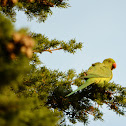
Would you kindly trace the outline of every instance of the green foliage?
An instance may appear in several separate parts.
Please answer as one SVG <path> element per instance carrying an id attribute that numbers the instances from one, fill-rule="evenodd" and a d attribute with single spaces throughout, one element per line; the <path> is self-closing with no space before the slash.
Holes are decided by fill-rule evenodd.
<path id="1" fill-rule="evenodd" d="M 84 70 L 80 74 L 76 74 L 75 70 L 70 69 L 68 72 L 63 72 L 56 70 L 51 70 L 46 68 L 46 66 L 38 67 L 38 64 L 42 64 L 38 56 L 39 53 L 43 55 L 45 50 L 51 53 L 57 50 L 63 50 L 70 53 L 75 53 L 77 50 L 82 48 L 82 43 L 78 43 L 73 39 L 68 42 L 61 41 L 54 39 L 50 40 L 43 35 L 34 33 L 28 33 L 28 30 L 23 29 L 16 31 L 10 20 L 6 18 L 2 13 L 7 14 L 11 17 L 13 17 L 16 9 L 23 10 L 27 14 L 32 17 L 36 16 L 40 20 L 44 20 L 50 12 L 50 7 L 53 6 L 62 7 L 66 6 L 66 2 L 62 0 L 45 0 L 47 3 L 43 3 L 44 0 L 34 0 L 36 1 L 29 0 L 29 2 L 23 1 L 25 0 L 20 0 L 16 3 L 12 3 L 13 0 L 11 0 L 11 3 L 4 3 L 4 7 L 0 0 L 1 9 L 0 22 L 0 126 L 41 126 L 54 126 L 58 125 L 63 126 L 67 125 L 64 119 L 68 118 L 70 122 L 74 124 L 78 121 L 88 125 L 89 121 L 89 115 L 93 116 L 95 120 L 102 120 L 103 113 L 100 109 L 99 106 L 106 104 L 110 110 L 120 115 L 125 115 L 126 99 L 126 88 L 114 83 L 107 83 L 103 85 L 99 85 L 93 84 L 89 86 L 81 91 L 77 92 L 69 97 L 64 97 L 72 91 L 71 85 L 79 86 L 85 83 L 85 80 L 83 80 Z M 33 42 L 33 38 L 36 44 L 32 50 Z M 30 49 L 30 57 L 29 54 L 29 47 Z M 46 14 L 45 18 L 42 17 Z M 33 54 L 31 56 L 31 50 Z"/>
<path id="2" fill-rule="evenodd" d="M 94 116 L 94 120 L 103 120 L 102 115 L 103 117 L 103 114 L 100 109 L 98 105 L 103 106 L 101 105 L 106 104 L 108 108 L 120 115 L 124 115 L 125 111 L 124 107 L 125 108 L 126 107 L 124 91 L 126 94 L 126 88 L 122 88 L 120 89 L 120 86 L 115 84 L 116 83 L 109 83 L 102 87 L 101 87 L 95 84 L 88 86 L 88 88 L 74 94 L 70 97 L 65 98 L 66 92 L 64 89 L 64 88 L 59 87 L 55 89 L 52 95 L 52 96 L 49 97 L 48 104 L 52 104 L 50 105 L 54 108 L 58 108 L 65 113 L 63 114 L 66 115 L 67 115 L 69 119 L 75 122 L 78 120 L 79 121 L 84 123 L 88 123 L 89 114 L 93 115 Z M 120 90 L 122 91 L 120 93 L 119 89 Z M 58 96 L 56 95 L 59 94 Z"/>
<path id="3" fill-rule="evenodd" d="M 15 0 L 4 0 L 2 1 L 4 2 L 0 1 L 0 9 L 1 13 L 3 13 L 9 17 L 14 21 L 15 21 L 16 11 L 17 10 L 24 11 L 24 12 L 30 20 L 34 18 L 37 18 L 39 22 L 43 22 L 47 19 L 48 15 L 51 15 L 52 14 L 51 7 L 55 7 L 66 8 L 69 6 L 66 0 L 16 0 L 16 2 L 13 1 Z M 16 6 L 16 10 L 15 8 Z"/>
<path id="4" fill-rule="evenodd" d="M 0 26 L 1 34 L 0 41 L 0 72 L 0 82 L 1 80 L 0 87 L 0 125 L 3 126 L 9 125 L 10 126 L 17 126 L 15 125 L 24 126 L 30 125 L 32 126 L 45 125 L 55 126 L 58 122 L 58 120 L 62 117 L 62 113 L 57 111 L 57 109 L 53 110 L 48 108 L 45 104 L 47 100 L 48 93 L 52 86 L 50 85 L 46 85 L 43 83 L 43 88 L 38 89 L 41 85 L 42 80 L 41 80 L 43 76 L 41 76 L 43 72 L 50 78 L 50 74 L 49 70 L 46 69 L 38 70 L 38 72 L 34 64 L 39 62 L 38 57 L 34 54 L 32 59 L 28 59 L 28 57 L 27 56 L 22 54 L 19 47 L 15 45 L 15 48 L 18 48 L 15 53 L 15 57 L 13 58 L 10 57 L 10 54 L 12 54 L 12 50 L 8 50 L 8 46 L 7 46 L 13 39 L 13 33 L 15 33 L 14 28 L 9 20 L 7 19 L 2 15 L 0 15 Z M 16 42 L 20 45 L 20 42 L 24 41 L 24 35 L 21 34 L 25 34 L 25 30 L 21 30 L 19 35 L 17 38 L 14 42 Z M 47 83 L 51 83 L 51 78 L 50 80 L 46 81 Z M 29 39 L 27 39 L 27 44 L 29 44 Z M 32 62 L 33 58 L 37 62 Z M 52 73 L 51 77 L 57 75 L 53 74 Z M 24 46 L 23 42 L 21 45 Z M 21 38 L 19 37 L 21 35 Z"/>
<path id="5" fill-rule="evenodd" d="M 59 112 L 56 109 L 55 111 L 51 110 L 50 110 L 46 107 L 44 107 L 38 99 L 36 95 L 32 96 L 34 97 L 29 97 L 26 99 L 23 95 L 19 97 L 13 91 L 6 88 L 6 90 L 4 87 L 4 91 L 0 92 L 0 121 L 1 119 L 0 124 L 2 126 L 8 126 L 6 125 L 13 126 L 18 126 L 16 125 L 23 126 L 29 126 L 27 125 L 34 126 L 45 125 L 55 126 L 57 124 Z"/>
<path id="6" fill-rule="evenodd" d="M 24 74 L 22 73 L 26 73 L 28 72 L 30 67 L 29 66 L 29 60 L 25 57 L 19 54 L 20 56 L 16 60 L 12 60 L 10 59 L 11 57 L 14 58 L 11 56 L 14 56 L 14 53 L 9 52 L 8 49 L 12 50 L 10 49 L 12 48 L 7 48 L 8 46 L 6 45 L 9 45 L 12 40 L 12 35 L 14 32 L 14 28 L 11 22 L 2 15 L 0 13 L 0 20 L 1 18 L 0 23 L 0 67 L 1 65 L 0 70 L 0 86 L 3 85 L 10 84 L 8 83 L 13 83 L 13 81 L 18 81 L 18 79 Z M 19 61 L 23 60 L 22 61 L 22 62 Z"/>
<path id="7" fill-rule="evenodd" d="M 36 45 L 34 49 L 34 52 L 43 53 L 41 52 L 47 51 L 51 53 L 52 53 L 52 51 L 63 49 L 63 50 L 71 53 L 75 53 L 77 49 L 81 49 L 82 47 L 82 43 L 80 42 L 81 43 L 76 43 L 75 39 L 70 40 L 68 43 L 67 43 L 63 41 L 59 41 L 55 39 L 51 40 L 51 41 L 46 37 L 44 35 L 32 33 L 31 35 L 36 41 Z"/>

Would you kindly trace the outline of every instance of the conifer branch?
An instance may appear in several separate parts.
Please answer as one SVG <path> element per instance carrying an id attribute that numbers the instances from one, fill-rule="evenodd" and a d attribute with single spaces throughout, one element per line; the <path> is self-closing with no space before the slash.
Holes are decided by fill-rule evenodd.
<path id="1" fill-rule="evenodd" d="M 45 51 L 47 51 L 51 53 L 53 52 L 51 51 L 55 51 L 58 50 L 63 49 L 61 46 L 60 48 L 52 49 L 47 49 L 40 51 L 35 50 L 32 52 L 37 52 L 41 53 Z"/>

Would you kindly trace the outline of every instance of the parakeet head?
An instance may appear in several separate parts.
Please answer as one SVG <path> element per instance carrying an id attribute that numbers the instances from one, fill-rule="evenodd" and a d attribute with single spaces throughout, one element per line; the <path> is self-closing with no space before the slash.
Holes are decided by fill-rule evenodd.
<path id="1" fill-rule="evenodd" d="M 105 64 L 109 66 L 110 66 L 111 70 L 115 69 L 116 67 L 116 62 L 111 58 L 107 58 L 109 59 L 106 59 L 102 62 Z"/>

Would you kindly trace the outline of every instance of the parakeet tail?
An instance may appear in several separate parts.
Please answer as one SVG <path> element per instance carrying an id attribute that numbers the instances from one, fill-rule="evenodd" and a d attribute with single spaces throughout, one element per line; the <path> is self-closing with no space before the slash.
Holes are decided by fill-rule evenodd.
<path id="1" fill-rule="evenodd" d="M 72 92 L 65 96 L 68 97 L 78 91 L 85 88 L 91 84 L 95 82 L 94 81 L 93 79 L 88 79 L 85 83 Z"/>

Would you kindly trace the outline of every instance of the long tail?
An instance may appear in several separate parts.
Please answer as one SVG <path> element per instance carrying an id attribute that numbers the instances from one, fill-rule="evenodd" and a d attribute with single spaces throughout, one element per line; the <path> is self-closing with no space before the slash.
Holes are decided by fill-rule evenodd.
<path id="1" fill-rule="evenodd" d="M 68 97 L 78 91 L 85 88 L 94 82 L 94 80 L 91 81 L 91 79 L 88 79 L 84 84 L 79 87 L 77 87 L 79 88 L 75 90 L 67 95 L 65 96 Z"/>

